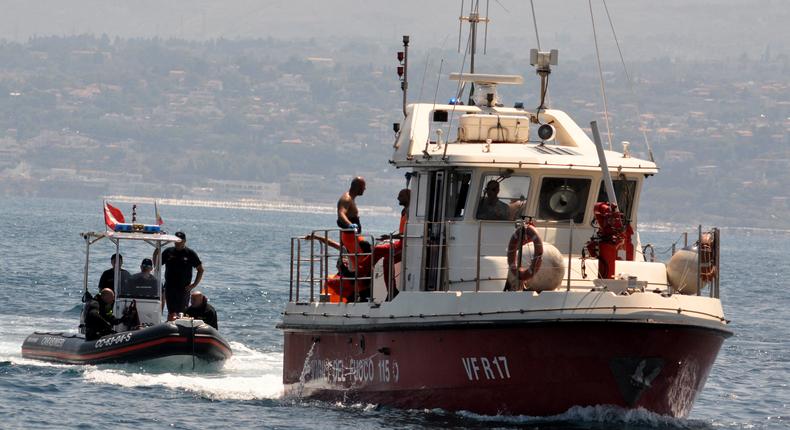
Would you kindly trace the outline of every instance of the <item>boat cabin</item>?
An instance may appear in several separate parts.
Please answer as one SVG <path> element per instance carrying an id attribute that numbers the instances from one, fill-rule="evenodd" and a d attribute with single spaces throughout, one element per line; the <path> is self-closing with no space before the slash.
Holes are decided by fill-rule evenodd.
<path id="1" fill-rule="evenodd" d="M 600 149 L 577 123 L 561 110 L 549 109 L 527 110 L 520 104 L 505 108 L 496 91 L 497 84 L 520 84 L 521 76 L 458 74 L 450 77 L 475 85 L 469 105 L 420 103 L 407 105 L 403 124 L 395 124 L 396 138 L 390 163 L 400 169 L 407 169 L 407 185 L 411 196 L 404 238 L 391 240 L 392 245 L 337 228 L 314 231 L 310 236 L 322 236 L 321 244 L 304 238 L 292 238 L 291 301 L 300 302 L 299 284 L 310 284 L 310 301 L 389 301 L 402 292 L 482 292 L 604 289 L 620 291 L 630 288 L 670 291 L 666 265 L 644 255 L 637 228 L 638 203 L 644 180 L 658 172 L 655 162 L 632 156 L 626 145 L 622 152 Z M 590 244 L 596 236 L 600 244 L 601 202 L 617 207 L 624 239 L 607 260 L 595 256 Z M 534 246 L 514 247 L 515 232 L 528 224 L 542 241 L 543 254 L 531 259 Z M 514 253 L 520 269 L 542 260 L 533 280 L 514 279 Z M 343 234 L 356 236 L 349 246 L 336 246 L 336 253 L 326 245 L 331 236 L 339 239 Z M 363 238 L 372 245 L 368 250 L 352 244 Z M 607 192 L 606 180 L 611 179 L 612 189 Z M 373 267 L 357 267 L 360 261 Z M 369 286 L 371 291 L 360 295 Z"/>
<path id="2" fill-rule="evenodd" d="M 392 165 L 413 171 L 408 185 L 412 193 L 405 257 L 406 275 L 402 280 L 402 289 L 420 291 L 447 290 L 502 291 L 508 268 L 504 255 L 516 221 L 532 221 L 545 242 L 551 243 L 564 255 L 578 255 L 593 233 L 593 206 L 607 198 L 595 145 L 583 130 L 565 112 L 549 109 L 531 112 L 518 105 L 504 108 L 496 92 L 497 83 L 520 83 L 519 76 L 471 75 L 454 76 L 476 83 L 473 105 L 411 104 L 395 141 Z M 605 151 L 620 209 L 635 230 L 639 196 L 644 178 L 658 172 L 655 163 L 633 157 L 627 152 Z M 637 234 L 630 247 L 640 250 Z"/>
<path id="3" fill-rule="evenodd" d="M 115 292 L 115 302 L 113 310 L 114 315 L 120 317 L 132 306 L 136 307 L 141 327 L 159 324 L 162 320 L 162 274 L 160 258 L 153 262 L 153 269 L 152 274 L 156 281 L 135 282 L 134 276 L 126 277 L 120 275 L 121 266 L 116 265 L 113 281 L 113 288 Z M 95 294 L 95 285 L 89 285 L 89 275 L 92 269 L 90 265 L 91 248 L 98 243 L 109 241 L 114 249 L 114 255 L 123 255 L 122 248 L 135 244 L 142 244 L 150 246 L 150 253 L 146 252 L 143 256 L 149 256 L 157 249 L 159 256 L 165 246 L 182 241 L 179 237 L 157 231 L 153 233 L 147 233 L 141 230 L 137 231 L 115 231 L 109 230 L 101 232 L 87 232 L 81 234 L 86 246 L 83 285 L 86 294 Z M 80 333 L 85 333 L 84 321 L 85 315 L 81 315 Z M 119 327 L 115 331 L 126 331 L 134 327 Z M 137 263 L 133 264 L 134 270 L 138 270 Z"/>

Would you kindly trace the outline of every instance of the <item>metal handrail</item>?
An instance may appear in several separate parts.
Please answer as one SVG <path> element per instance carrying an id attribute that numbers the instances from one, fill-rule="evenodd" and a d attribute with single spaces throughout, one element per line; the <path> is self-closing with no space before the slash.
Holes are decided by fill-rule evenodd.
<path id="1" fill-rule="evenodd" d="M 350 229 L 332 228 L 313 230 L 310 235 L 313 239 L 298 237 L 291 237 L 291 256 L 289 301 L 299 303 L 304 295 L 301 290 L 302 286 L 309 287 L 309 302 L 325 301 L 328 293 L 327 282 L 332 276 L 329 264 L 329 257 L 348 258 L 355 263 L 349 269 L 354 275 L 343 277 L 343 280 L 353 282 L 354 288 L 353 297 L 355 302 L 360 300 L 360 290 L 365 286 L 360 282 L 369 282 L 368 288 L 372 300 L 376 276 L 374 270 L 375 257 L 386 258 L 388 268 L 384 274 L 387 287 L 385 301 L 392 301 L 396 292 L 395 274 L 396 244 L 395 234 L 390 234 L 387 238 L 391 245 L 384 256 L 375 248 L 384 241 L 377 241 L 370 235 L 361 235 Z M 475 282 L 474 291 L 479 292 L 481 281 L 497 281 L 507 279 L 501 276 L 482 276 L 481 261 L 487 257 L 504 255 L 500 253 L 485 255 L 482 247 L 494 245 L 490 240 L 487 244 L 483 240 L 483 224 L 500 225 L 511 221 L 480 221 L 477 227 L 477 236 L 474 250 L 475 254 L 474 279 L 450 278 L 451 271 L 459 270 L 449 264 L 450 260 L 439 259 L 434 266 L 427 267 L 426 252 L 422 253 L 421 270 L 442 274 L 442 284 L 437 286 L 437 290 L 449 290 L 451 285 L 466 282 Z M 712 298 L 720 298 L 720 231 L 717 227 L 704 232 L 699 225 L 697 231 L 698 247 L 702 240 L 703 234 L 711 234 L 713 238 L 712 254 L 710 260 L 713 270 L 712 278 L 703 279 L 701 253 L 698 248 L 698 254 L 696 274 L 698 285 L 697 295 L 704 294 L 702 288 L 708 288 L 707 295 Z M 443 223 L 440 221 L 423 221 L 423 236 L 409 236 L 405 233 L 401 238 L 401 271 L 397 277 L 400 285 L 404 285 L 407 272 L 405 255 L 408 248 L 407 239 L 424 239 L 430 224 Z M 368 239 L 371 246 L 370 252 L 363 252 L 357 247 L 350 253 L 342 244 L 342 234 L 353 232 L 356 244 L 361 236 Z M 469 248 L 470 244 L 453 243 L 449 241 L 433 244 L 423 240 L 423 249 L 438 249 L 447 256 L 450 248 Z M 368 276 L 360 276 L 357 264 L 358 259 L 369 257 L 370 270 Z M 328 244 L 333 236 L 338 238 L 339 250 L 333 253 Z M 566 276 L 566 289 L 569 289 L 571 283 L 577 280 L 569 272 Z M 302 244 L 306 239 L 311 241 L 309 256 L 302 248 Z M 344 296 L 344 288 L 348 288 L 347 282 L 341 282 L 339 286 L 339 295 Z M 570 272 L 574 254 L 568 251 L 568 271 Z M 314 237 L 324 239 L 316 249 Z M 420 275 L 421 288 L 425 286 L 426 277 Z M 571 248 L 573 243 L 573 234 L 568 241 Z M 318 299 L 314 294 L 318 283 Z M 683 243 L 688 244 L 685 233 Z M 444 221 L 445 225 L 453 221 Z M 670 286 L 672 292 L 678 292 Z M 660 285 L 655 282 L 649 285 Z"/>
<path id="2" fill-rule="evenodd" d="M 374 279 L 372 266 L 374 249 L 372 245 L 370 252 L 360 252 L 358 247 L 353 254 L 348 252 L 342 244 L 342 233 L 354 232 L 354 242 L 358 242 L 360 236 L 354 229 L 346 229 L 332 228 L 313 230 L 308 237 L 300 236 L 291 237 L 291 251 L 289 301 L 300 303 L 301 289 L 302 284 L 309 284 L 309 302 L 316 301 L 315 292 L 316 282 L 319 286 L 319 299 L 323 300 L 326 294 L 326 284 L 330 277 L 329 270 L 329 258 L 336 255 L 340 260 L 346 256 L 354 258 L 355 266 L 359 258 L 371 257 L 370 276 L 359 276 L 356 266 L 353 271 L 354 276 L 346 278 L 354 283 L 354 301 L 360 301 L 359 281 L 370 281 Z M 328 250 L 333 247 L 329 245 L 330 233 L 336 233 L 338 238 L 337 245 L 339 249 L 336 254 Z M 306 241 L 310 241 L 310 252 L 308 257 L 303 256 L 302 243 Z M 302 267 L 305 263 L 309 265 L 309 272 L 307 277 L 303 278 L 302 273 Z M 319 241 L 319 247 L 316 251 L 315 244 L 317 238 L 322 238 L 323 242 Z M 339 294 L 343 296 L 343 283 L 341 283 Z M 371 235 L 367 237 L 371 239 L 369 243 L 376 244 Z M 318 264 L 318 276 L 316 276 L 316 264 Z M 296 252 L 294 255 L 294 243 Z M 372 290 L 372 285 L 368 288 Z"/>

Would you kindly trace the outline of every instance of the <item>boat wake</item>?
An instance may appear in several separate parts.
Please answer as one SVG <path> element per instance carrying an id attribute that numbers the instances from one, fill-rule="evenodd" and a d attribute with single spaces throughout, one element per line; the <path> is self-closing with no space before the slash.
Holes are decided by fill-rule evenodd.
<path id="1" fill-rule="evenodd" d="M 705 421 L 675 418 L 654 413 L 642 408 L 630 410 L 614 406 L 597 405 L 584 407 L 576 406 L 561 414 L 547 417 L 517 416 L 490 416 L 480 415 L 460 410 L 456 415 L 474 421 L 510 426 L 511 425 L 521 426 L 526 425 L 549 429 L 554 428 L 564 428 L 581 423 L 585 424 L 584 428 L 593 429 L 608 429 L 614 427 L 623 427 L 634 430 L 643 429 L 686 429 L 693 430 L 711 429 L 715 428 Z"/>
<path id="2" fill-rule="evenodd" d="M 151 370 L 148 366 L 133 365 L 97 366 L 87 366 L 83 378 L 90 383 L 115 385 L 128 388 L 139 387 L 158 387 L 187 392 L 213 400 L 249 400 L 278 399 L 282 397 L 283 390 L 282 379 L 282 352 L 262 352 L 249 348 L 239 342 L 231 342 L 231 346 L 234 351 L 233 357 L 227 361 L 222 369 L 215 373 L 151 373 L 161 371 L 161 366 Z"/>
<path id="3" fill-rule="evenodd" d="M 72 367 L 68 365 L 59 364 L 23 358 L 21 354 L 21 346 L 25 338 L 38 327 L 51 327 L 56 328 L 73 326 L 73 319 L 68 315 L 63 316 L 52 317 L 10 316 L 5 316 L 0 319 L 0 323 L 4 328 L 4 334 L 0 341 L 0 362 L 7 362 L 13 365 L 47 367 Z M 61 331 L 65 332 L 77 330 L 62 329 Z"/>
<path id="4" fill-rule="evenodd" d="M 239 342 L 230 342 L 234 355 L 219 369 L 209 373 L 202 371 L 179 373 L 168 372 L 164 366 L 148 363 L 93 365 L 70 365 L 23 358 L 21 354 L 21 346 L 24 339 L 36 327 L 69 327 L 74 322 L 70 319 L 14 316 L 12 321 L 1 321 L 8 318 L 0 318 L 0 322 L 6 327 L 6 333 L 0 340 L 0 363 L 33 368 L 53 368 L 74 369 L 87 383 L 106 384 L 127 387 L 160 387 L 187 392 L 213 400 L 253 400 L 280 399 L 283 393 L 282 374 L 282 352 L 263 352 L 250 348 Z"/>

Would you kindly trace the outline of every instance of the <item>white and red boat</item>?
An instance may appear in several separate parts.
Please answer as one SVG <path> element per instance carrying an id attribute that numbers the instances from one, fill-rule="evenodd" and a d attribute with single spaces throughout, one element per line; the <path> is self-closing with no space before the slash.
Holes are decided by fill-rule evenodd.
<path id="1" fill-rule="evenodd" d="M 719 230 L 695 230 L 697 240 L 675 253 L 669 263 L 658 262 L 645 252 L 638 233 L 638 202 L 645 180 L 659 172 L 655 162 L 603 148 L 594 122 L 591 137 L 563 111 L 541 107 L 536 110 L 504 106 L 497 92 L 497 85 L 522 83 L 522 77 L 464 73 L 450 76 L 473 88 L 468 104 L 404 103 L 404 121 L 397 126 L 391 165 L 410 172 L 406 183 L 412 195 L 404 239 L 385 256 L 396 269 L 386 274 L 376 263 L 369 277 L 358 266 L 376 261 L 357 249 L 335 249 L 315 237 L 340 239 L 355 232 L 329 228 L 291 239 L 291 297 L 279 326 L 284 332 L 284 382 L 287 394 L 318 399 L 367 402 L 405 408 L 463 410 L 484 414 L 555 415 L 575 406 L 610 405 L 679 417 L 687 416 L 705 383 L 723 341 L 731 335 L 719 298 Z M 543 81 L 541 99 L 545 98 L 546 78 L 558 54 L 533 50 L 532 61 Z M 334 273 L 337 261 L 358 268 Z"/>

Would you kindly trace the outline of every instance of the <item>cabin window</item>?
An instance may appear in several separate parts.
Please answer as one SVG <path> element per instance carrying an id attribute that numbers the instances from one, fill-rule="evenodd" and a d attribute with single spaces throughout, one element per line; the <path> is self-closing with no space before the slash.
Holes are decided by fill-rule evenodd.
<path id="1" fill-rule="evenodd" d="M 416 191 L 416 195 L 412 195 L 411 201 L 416 203 L 416 216 L 420 218 L 425 218 L 425 207 L 427 202 L 423 201 L 426 197 L 427 193 L 427 178 L 424 179 L 421 174 L 414 173 L 411 180 L 415 183 L 413 187 Z"/>
<path id="2" fill-rule="evenodd" d="M 459 172 L 455 171 L 450 173 L 449 187 L 447 192 L 446 217 L 449 219 L 458 219 L 463 218 L 471 181 L 471 172 Z"/>
<path id="3" fill-rule="evenodd" d="M 619 209 L 623 212 L 626 218 L 630 220 L 636 192 L 637 180 L 618 179 L 613 181 L 613 185 Z M 605 184 L 602 180 L 601 182 L 598 195 L 597 202 L 601 202 L 608 201 L 606 194 Z"/>
<path id="4" fill-rule="evenodd" d="M 483 175 L 481 183 L 482 187 L 476 217 L 481 220 L 513 220 L 522 215 L 529 195 L 531 180 L 530 176 L 500 175 Z"/>
<path id="5" fill-rule="evenodd" d="M 572 219 L 575 223 L 582 223 L 584 219 L 585 211 L 591 184 L 591 179 L 575 178 L 553 178 L 549 177 L 543 179 L 541 186 L 538 218 L 542 220 L 551 221 L 568 221 Z"/>

